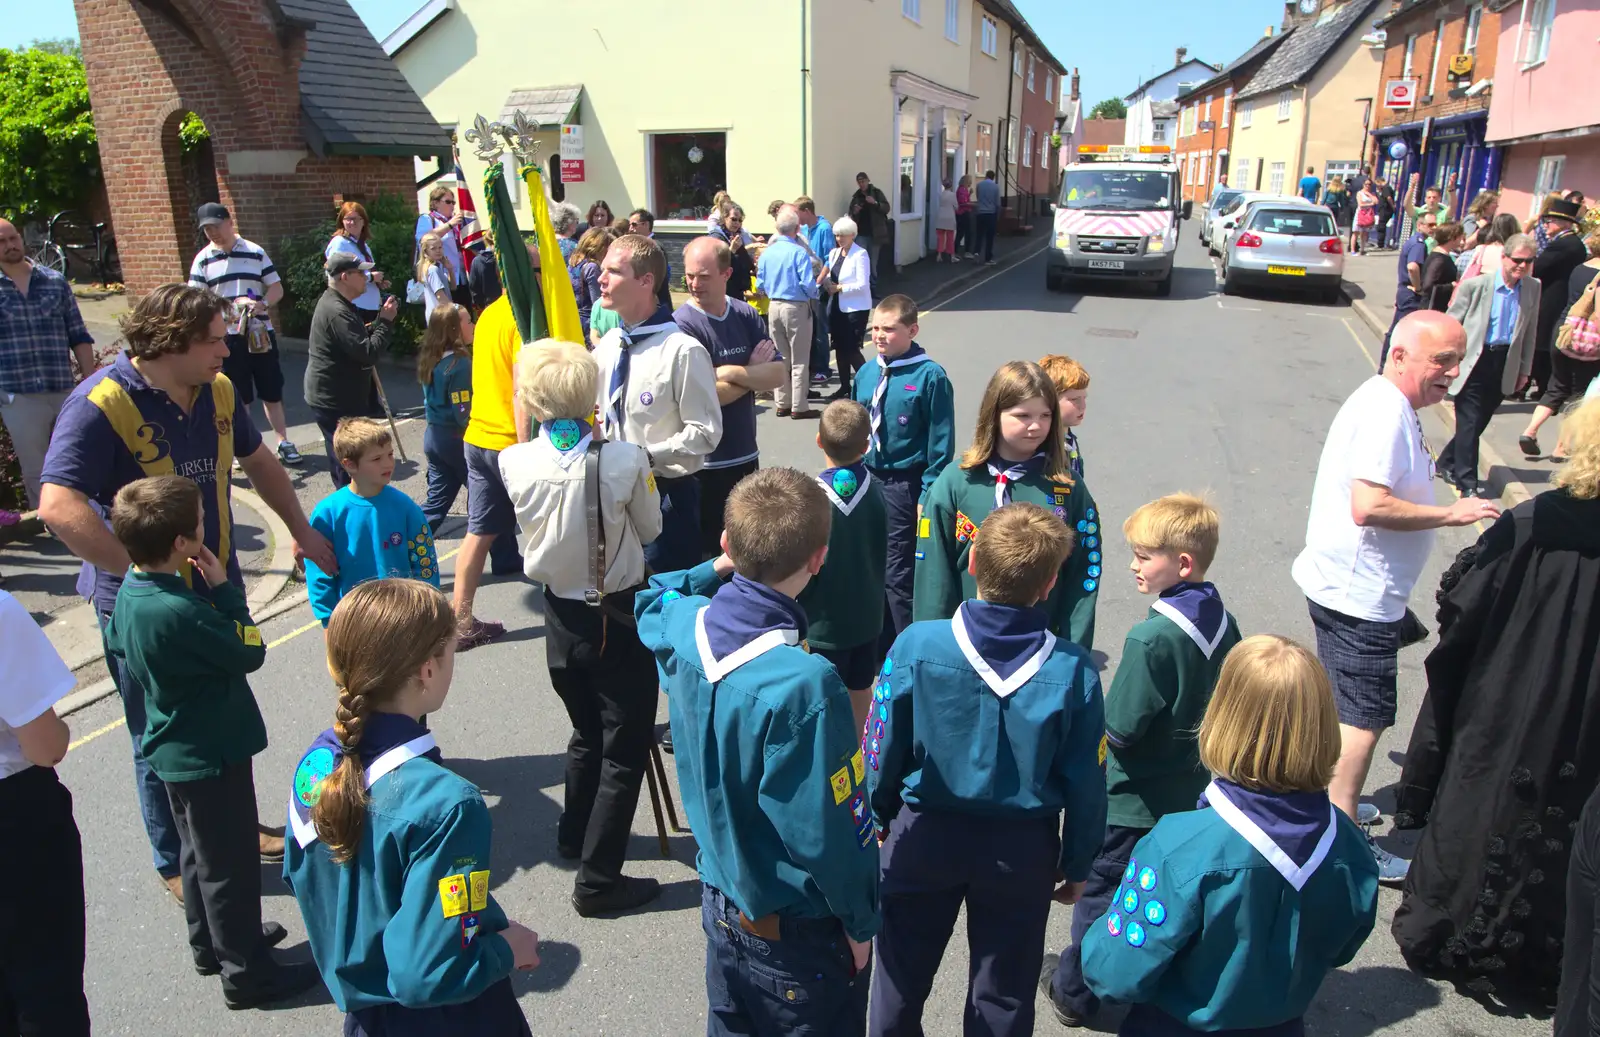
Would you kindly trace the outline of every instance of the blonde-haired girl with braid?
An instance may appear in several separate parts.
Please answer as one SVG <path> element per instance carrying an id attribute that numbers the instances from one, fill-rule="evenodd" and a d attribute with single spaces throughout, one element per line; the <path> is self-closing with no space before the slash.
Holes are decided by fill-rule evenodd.
<path id="1" fill-rule="evenodd" d="M 316 963 L 336 1004 L 347 1013 L 346 1035 L 532 1035 L 508 979 L 511 970 L 537 967 L 538 934 L 507 918 L 490 894 L 490 814 L 476 786 L 447 769 L 422 717 L 441 708 L 450 688 L 456 649 L 456 624 L 449 600 L 427 582 L 391 577 L 361 583 L 340 600 L 326 628 L 327 666 L 338 693 L 334 725 L 316 738 L 297 763 L 289 798 L 289 828 L 284 876 L 300 907 Z"/>

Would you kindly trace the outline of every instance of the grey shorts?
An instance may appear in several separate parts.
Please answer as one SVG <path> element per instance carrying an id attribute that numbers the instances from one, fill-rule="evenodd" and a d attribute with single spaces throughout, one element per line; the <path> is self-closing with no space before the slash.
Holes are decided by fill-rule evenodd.
<path id="1" fill-rule="evenodd" d="M 1308 599 L 1309 610 L 1315 629 L 1318 658 L 1328 673 L 1340 721 L 1348 726 L 1370 731 L 1381 731 L 1394 725 L 1397 714 L 1397 677 L 1402 621 L 1385 622 L 1360 619 L 1324 607 Z"/>

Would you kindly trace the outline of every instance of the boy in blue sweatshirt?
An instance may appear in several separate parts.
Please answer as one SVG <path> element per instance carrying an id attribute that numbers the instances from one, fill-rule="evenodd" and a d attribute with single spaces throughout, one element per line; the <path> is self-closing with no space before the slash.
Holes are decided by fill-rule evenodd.
<path id="1" fill-rule="evenodd" d="M 328 574 L 307 557 L 305 564 L 309 599 L 315 616 L 326 626 L 335 606 L 350 589 L 368 579 L 405 576 L 440 586 L 438 559 L 431 531 L 420 507 L 409 496 L 389 485 L 394 469 L 393 441 L 386 427 L 373 419 L 347 418 L 340 421 L 333 438 L 334 457 L 350 477 L 351 483 L 320 501 L 311 515 L 310 524 L 332 544 L 338 565 L 338 573 Z"/>
<path id="2" fill-rule="evenodd" d="M 871 941 L 877 930 L 877 844 L 865 798 L 865 766 L 847 690 L 832 664 L 803 647 L 808 621 L 795 598 L 822 566 L 829 543 L 830 505 L 815 478 L 784 467 L 751 473 L 732 490 L 725 511 L 724 554 L 691 570 L 660 574 L 635 599 L 639 636 L 654 654 L 669 704 L 684 806 L 699 849 L 697 867 L 703 881 L 702 922 L 707 938 L 708 1034 L 812 1033 L 851 1037 L 865 1035 Z"/>
<path id="3" fill-rule="evenodd" d="M 880 643 L 884 651 L 911 621 L 918 524 L 925 495 L 954 456 L 954 393 L 945 370 L 914 341 L 919 329 L 917 305 L 910 297 L 898 294 L 885 297 L 872 312 L 870 330 L 878 356 L 855 374 L 854 399 L 869 409 L 871 436 L 865 463 L 882 490 L 888 514 L 885 595 L 886 613 Z"/>
<path id="4" fill-rule="evenodd" d="M 1019 501 L 989 513 L 968 559 L 979 597 L 962 603 L 951 618 L 914 623 L 896 640 L 880 674 L 863 740 L 871 808 L 882 836 L 878 986 L 872 1005 L 872 1034 L 922 1033 L 921 1015 L 960 909 L 965 903 L 971 963 L 967 1008 L 968 1030 L 1007 1035 L 1033 1034 L 1035 997 L 1051 900 L 1072 904 L 1082 890 L 1106 824 L 1102 702 L 1096 670 L 1085 649 L 1051 634 L 1040 602 L 1047 599 L 1073 546 L 1073 533 L 1051 511 Z"/>

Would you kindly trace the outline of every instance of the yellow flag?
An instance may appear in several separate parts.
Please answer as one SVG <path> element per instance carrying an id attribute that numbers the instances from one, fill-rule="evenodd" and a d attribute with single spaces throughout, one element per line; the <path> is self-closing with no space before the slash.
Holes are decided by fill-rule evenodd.
<path id="1" fill-rule="evenodd" d="M 542 177 L 536 166 L 523 166 L 522 173 L 527 190 L 534 221 L 534 228 L 539 244 L 541 283 L 549 336 L 556 339 L 585 345 L 575 296 L 550 215 Z"/>

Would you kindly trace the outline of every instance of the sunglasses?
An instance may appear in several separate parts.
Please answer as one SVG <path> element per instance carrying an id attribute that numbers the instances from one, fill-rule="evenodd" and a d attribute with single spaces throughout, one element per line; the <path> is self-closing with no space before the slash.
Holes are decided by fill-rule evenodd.
<path id="1" fill-rule="evenodd" d="M 1526 258 L 1512 257 L 1508 257 L 1510 262 L 1514 265 L 1519 266 L 1534 264 L 1535 259 L 1531 257 Z"/>

